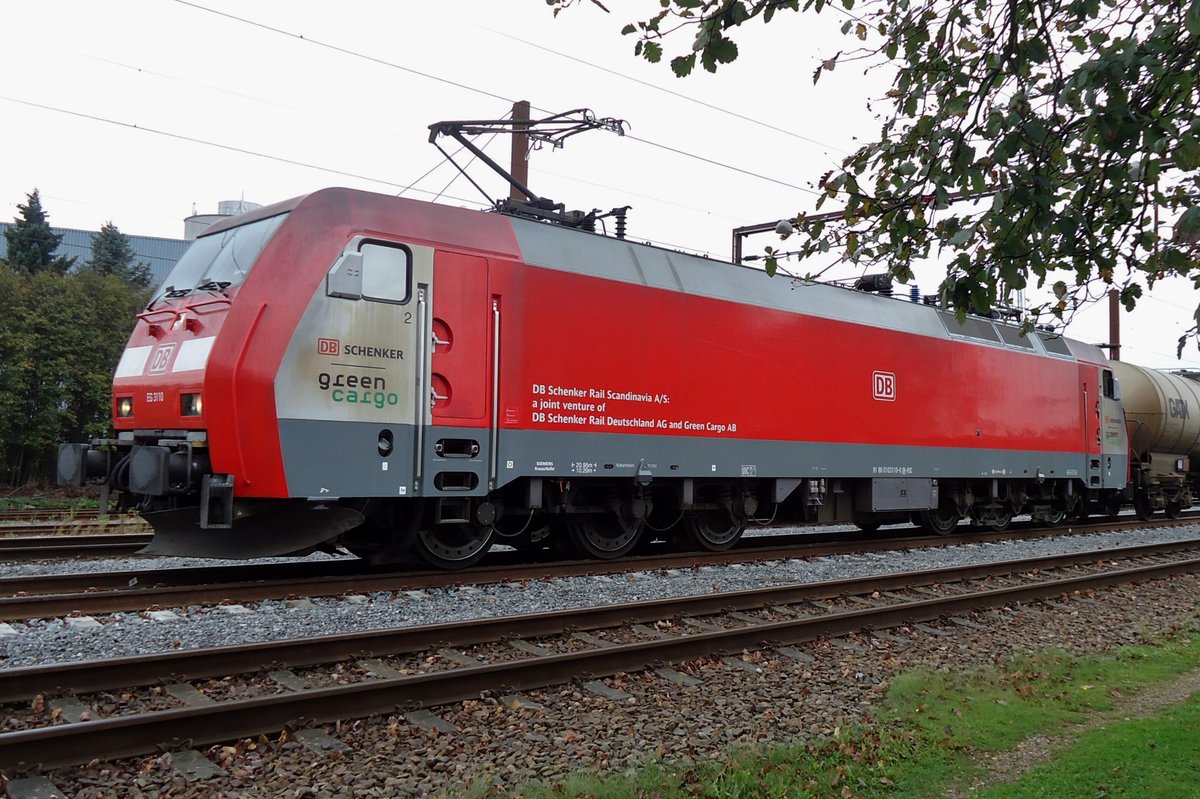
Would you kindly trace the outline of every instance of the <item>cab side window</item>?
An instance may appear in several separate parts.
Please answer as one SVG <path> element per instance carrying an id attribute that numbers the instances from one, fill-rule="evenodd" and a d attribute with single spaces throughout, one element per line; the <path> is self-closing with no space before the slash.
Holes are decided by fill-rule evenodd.
<path id="1" fill-rule="evenodd" d="M 1117 383 L 1111 370 L 1106 369 L 1102 371 L 1102 393 L 1105 398 L 1114 399 L 1118 399 L 1118 392 Z"/>
<path id="2" fill-rule="evenodd" d="M 410 250 L 403 245 L 369 240 L 361 240 L 351 243 L 334 264 L 327 276 L 327 295 L 341 298 L 399 304 L 406 304 L 411 298 L 412 255 Z"/>

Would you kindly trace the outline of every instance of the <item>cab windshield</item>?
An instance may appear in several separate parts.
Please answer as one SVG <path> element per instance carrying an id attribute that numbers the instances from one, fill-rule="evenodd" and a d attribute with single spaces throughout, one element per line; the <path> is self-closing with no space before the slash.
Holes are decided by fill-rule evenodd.
<path id="1" fill-rule="evenodd" d="M 171 271 L 156 293 L 151 305 L 163 300 L 183 297 L 198 292 L 224 292 L 227 288 L 239 285 L 244 281 L 266 244 L 287 215 L 282 214 L 229 229 L 220 233 L 199 237 L 189 248 Z"/>

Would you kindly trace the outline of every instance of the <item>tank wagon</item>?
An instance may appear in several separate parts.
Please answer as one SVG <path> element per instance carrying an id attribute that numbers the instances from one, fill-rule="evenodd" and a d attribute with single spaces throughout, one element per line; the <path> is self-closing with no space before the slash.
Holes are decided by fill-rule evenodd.
<path id="1" fill-rule="evenodd" d="M 138 322 L 114 376 L 114 438 L 61 446 L 58 478 L 65 484 L 102 481 L 155 526 L 157 551 L 221 557 L 298 553 L 334 543 L 381 562 L 414 554 L 445 568 L 473 564 L 497 541 L 523 548 L 564 541 L 593 557 L 619 557 L 649 536 L 682 535 L 704 549 L 730 548 L 752 520 L 852 521 L 865 528 L 906 519 L 945 533 L 963 518 L 1001 529 L 1019 512 L 1051 525 L 1067 515 L 1118 508 L 1129 477 L 1129 445 L 1114 367 L 1096 347 L 1042 332 L 1022 338 L 1015 327 L 984 318 L 957 319 L 935 307 L 833 286 L 773 279 L 757 270 L 505 214 L 480 212 L 345 189 L 327 189 L 227 220 L 197 239 Z M 1179 492 L 1163 502 L 1191 501 Z"/>
<path id="2" fill-rule="evenodd" d="M 1200 383 L 1179 375 L 1147 369 L 1123 362 L 1114 362 L 1112 366 L 1122 388 L 1123 404 L 1127 419 L 1131 454 L 1131 501 L 1139 518 L 1146 518 L 1160 509 L 1173 518 L 1192 505 L 1200 478 Z"/>

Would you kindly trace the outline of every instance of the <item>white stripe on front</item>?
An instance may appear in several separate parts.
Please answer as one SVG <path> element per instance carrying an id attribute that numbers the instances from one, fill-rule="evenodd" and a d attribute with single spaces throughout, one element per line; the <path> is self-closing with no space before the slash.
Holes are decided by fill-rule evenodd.
<path id="1" fill-rule="evenodd" d="M 128 348 L 123 352 L 115 373 L 115 378 L 137 377 L 142 375 L 147 361 L 153 348 L 152 345 Z"/>
<path id="2" fill-rule="evenodd" d="M 173 364 L 171 371 L 176 372 L 190 371 L 204 369 L 214 342 L 215 336 L 187 340 L 183 342 Z"/>

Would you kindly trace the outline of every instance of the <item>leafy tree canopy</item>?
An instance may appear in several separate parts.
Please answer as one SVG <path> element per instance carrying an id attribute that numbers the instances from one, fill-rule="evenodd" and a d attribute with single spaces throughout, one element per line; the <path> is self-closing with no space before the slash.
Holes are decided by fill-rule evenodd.
<path id="1" fill-rule="evenodd" d="M 0 263 L 0 302 L 6 310 L 0 317 L 0 481 L 18 485 L 29 479 L 51 480 L 58 443 L 106 435 L 111 425 L 112 377 L 136 317 L 148 299 L 148 291 L 136 290 L 119 277 L 82 270 L 63 275 L 47 270 L 32 275 L 19 274 Z"/>
<path id="2" fill-rule="evenodd" d="M 89 268 L 68 271 L 74 259 L 52 258 L 60 237 L 51 233 L 36 189 L 14 227 L 24 234 L 8 238 L 8 262 L 0 261 L 0 356 L 0 482 L 20 484 L 29 479 L 51 479 L 58 444 L 106 435 L 111 425 L 111 378 L 139 311 L 146 306 L 150 292 L 134 279 L 138 265 L 133 265 L 126 238 L 109 222 L 97 237 L 99 243 Z"/>
<path id="3" fill-rule="evenodd" d="M 1124 305 L 1132 310 L 1144 288 L 1167 276 L 1183 275 L 1200 288 L 1200 204 L 1197 200 L 1200 162 L 1200 0 L 839 0 L 659 0 L 651 17 L 625 25 L 624 34 L 636 37 L 635 54 L 657 64 L 671 46 L 670 68 L 682 78 L 699 66 L 712 72 L 738 58 L 737 28 L 754 20 L 776 24 L 790 12 L 836 14 L 846 43 L 820 63 L 812 79 L 849 62 L 894 71 L 891 89 L 875 109 L 882 124 L 877 136 L 816 182 L 833 213 L 796 215 L 796 238 L 787 247 L 807 263 L 833 258 L 884 270 L 906 283 L 917 260 L 938 257 L 949 261 L 940 292 L 960 313 L 988 311 L 1030 284 L 1052 288 L 1053 299 L 1028 312 L 1027 330 L 1044 314 L 1063 318 L 1078 302 L 1117 288 Z M 556 13 L 579 0 L 547 0 Z M 769 251 L 768 271 L 778 269 L 779 252 Z"/>
<path id="4" fill-rule="evenodd" d="M 61 242 L 62 236 L 52 232 L 48 222 L 48 217 L 42 206 L 37 188 L 27 196 L 27 204 L 17 204 L 21 216 L 14 220 L 15 224 L 5 231 L 7 246 L 6 262 L 18 273 L 33 274 L 44 271 L 64 273 L 74 264 L 75 258 L 55 257 L 54 253 Z"/>
<path id="5" fill-rule="evenodd" d="M 89 269 L 103 275 L 110 275 L 118 277 L 137 288 L 148 288 L 152 278 L 151 271 L 145 263 L 134 261 L 135 254 L 129 242 L 129 238 L 110 221 L 104 224 L 93 238 L 91 246 L 92 256 L 87 265 Z"/>

